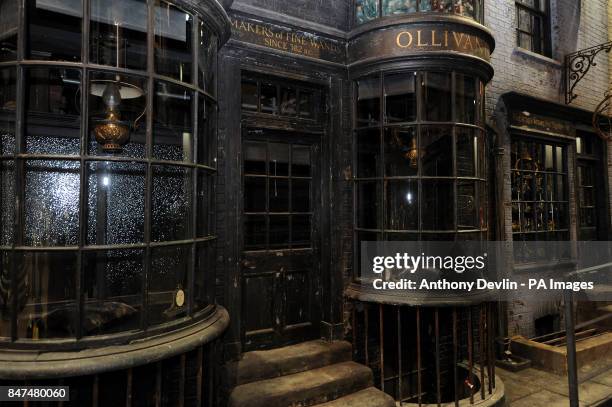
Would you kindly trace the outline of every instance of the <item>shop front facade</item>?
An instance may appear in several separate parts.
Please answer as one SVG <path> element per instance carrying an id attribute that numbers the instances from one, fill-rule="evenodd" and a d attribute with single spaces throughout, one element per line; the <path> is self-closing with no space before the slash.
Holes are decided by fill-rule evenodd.
<path id="1" fill-rule="evenodd" d="M 214 202 L 217 116 L 217 52 L 231 35 L 226 11 L 217 1 L 12 1 L 0 1 L 0 63 L 1 193 L 0 294 L 0 376 L 3 385 L 57 385 L 70 387 L 70 399 L 59 405 L 91 406 L 148 405 L 214 405 L 212 387 L 215 341 L 230 323 L 226 309 L 215 302 L 213 289 L 216 238 Z"/>
<path id="2" fill-rule="evenodd" d="M 593 133 L 591 89 L 575 107 L 562 106 L 561 79 L 564 32 L 542 35 L 554 23 L 569 22 L 572 10 L 520 1 L 451 0 L 210 1 L 0 0 L 0 180 L 1 196 L 0 353 L 2 383 L 51 383 L 72 386 L 77 405 L 200 406 L 243 405 L 230 395 L 241 361 L 259 351 L 281 349 L 318 340 L 350 342 L 350 359 L 366 369 L 370 382 L 388 401 L 406 406 L 450 403 L 496 405 L 504 402 L 504 385 L 494 371 L 501 338 L 519 334 L 530 337 L 562 330 L 559 304 L 494 303 L 455 295 L 391 296 L 366 288 L 359 262 L 362 241 L 509 241 L 607 240 L 610 222 L 607 145 Z M 509 257 L 514 269 L 554 270 L 561 262 L 526 264 Z M 499 16 L 499 9 L 516 13 L 512 23 Z M 294 400 L 313 406 L 324 399 Z"/>

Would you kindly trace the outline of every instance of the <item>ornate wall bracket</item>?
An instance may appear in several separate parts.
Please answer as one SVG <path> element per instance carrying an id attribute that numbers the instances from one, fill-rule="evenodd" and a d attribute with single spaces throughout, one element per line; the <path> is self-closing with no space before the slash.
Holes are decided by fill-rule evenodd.
<path id="1" fill-rule="evenodd" d="M 605 94 L 603 99 L 594 111 L 593 116 L 592 122 L 593 126 L 597 133 L 600 138 L 606 141 L 610 141 L 612 138 L 612 117 L 609 116 L 609 112 L 612 105 L 612 90 L 608 90 Z"/>
<path id="2" fill-rule="evenodd" d="M 598 65 L 594 58 L 601 52 L 604 51 L 608 54 L 612 49 L 612 41 L 566 55 L 565 59 L 566 91 L 565 97 L 566 101 L 566 104 L 570 104 L 577 96 L 574 92 L 577 85 L 583 77 L 587 74 L 591 67 Z"/>

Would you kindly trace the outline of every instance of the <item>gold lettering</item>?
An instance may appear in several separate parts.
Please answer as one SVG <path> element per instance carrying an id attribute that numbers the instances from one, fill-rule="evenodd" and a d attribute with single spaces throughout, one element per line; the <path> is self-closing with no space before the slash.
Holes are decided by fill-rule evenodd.
<path id="1" fill-rule="evenodd" d="M 442 43 L 436 43 L 436 30 L 432 30 L 431 34 L 432 36 L 432 38 L 431 45 L 435 47 L 441 47 L 442 45 Z"/>
<path id="2" fill-rule="evenodd" d="M 444 35 L 445 33 L 445 35 L 444 45 L 447 49 L 449 44 L 448 42 L 449 38 L 449 34 L 448 30 L 445 30 Z"/>
<path id="3" fill-rule="evenodd" d="M 453 31 L 452 33 L 453 35 L 456 47 L 461 47 L 461 45 L 465 36 L 465 34 L 463 33 L 458 33 Z"/>
<path id="4" fill-rule="evenodd" d="M 473 50 L 473 48 L 474 48 L 472 43 L 471 36 L 467 35 L 466 34 L 466 38 L 465 47 L 466 49 Z"/>
<path id="5" fill-rule="evenodd" d="M 417 46 L 422 47 L 430 45 L 427 43 L 422 43 L 421 40 L 421 36 L 422 30 L 418 30 L 417 33 Z"/>
<path id="6" fill-rule="evenodd" d="M 407 31 L 403 31 L 398 34 L 396 38 L 396 43 L 398 47 L 403 48 L 408 48 L 412 46 L 413 40 L 413 34 Z M 405 39 L 402 37 L 406 37 Z"/>

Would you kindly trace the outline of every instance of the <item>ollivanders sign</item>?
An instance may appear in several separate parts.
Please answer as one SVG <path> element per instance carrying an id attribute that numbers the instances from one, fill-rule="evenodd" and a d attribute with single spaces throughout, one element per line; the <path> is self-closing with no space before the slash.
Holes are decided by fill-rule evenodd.
<path id="1" fill-rule="evenodd" d="M 234 15 L 230 17 L 232 29 L 232 38 L 239 41 L 293 54 L 343 64 L 345 61 L 345 49 L 344 42 L 331 38 L 304 31 L 298 30 L 288 27 L 261 21 L 246 16 Z"/>
<path id="2" fill-rule="evenodd" d="M 457 26 L 448 27 L 442 26 L 426 26 L 420 25 L 415 27 L 396 27 L 375 31 L 367 32 L 349 42 L 348 60 L 350 64 L 374 58 L 393 57 L 422 52 L 445 51 L 460 53 L 480 58 L 486 62 L 490 61 L 493 44 L 484 33 Z"/>

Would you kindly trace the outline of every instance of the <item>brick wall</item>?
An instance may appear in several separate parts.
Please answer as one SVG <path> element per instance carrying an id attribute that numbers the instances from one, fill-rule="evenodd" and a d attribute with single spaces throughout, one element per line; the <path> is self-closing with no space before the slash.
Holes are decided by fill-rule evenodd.
<path id="1" fill-rule="evenodd" d="M 485 0 L 485 25 L 493 31 L 497 44 L 492 60 L 496 75 L 487 88 L 487 104 L 489 112 L 493 112 L 501 94 L 511 91 L 521 92 L 560 103 L 564 103 L 563 78 L 563 61 L 566 54 L 581 49 L 603 43 L 608 41 L 608 6 L 606 0 L 551 0 L 551 24 L 552 58 L 544 57 L 521 49 L 516 46 L 516 8 L 514 0 Z M 608 82 L 608 60 L 603 53 L 597 58 L 598 63 L 579 84 L 577 89 L 578 99 L 572 103 L 572 106 L 593 110 L 599 102 Z"/>
<path id="2" fill-rule="evenodd" d="M 486 0 L 485 25 L 493 31 L 497 45 L 492 61 L 496 74 L 487 89 L 487 107 L 489 123 L 499 132 L 500 144 L 505 150 L 503 161 L 505 169 L 510 170 L 510 136 L 506 119 L 507 110 L 500 98 L 505 92 L 517 92 L 558 103 L 565 103 L 564 84 L 564 56 L 577 50 L 608 42 L 608 3 L 604 0 L 551 0 L 551 30 L 552 54 L 550 59 L 516 47 L 516 8 L 514 0 Z M 611 61 L 605 54 L 600 54 L 597 59 L 598 66 L 592 68 L 576 89 L 577 98 L 571 105 L 588 110 L 595 110 L 608 86 Z M 534 320 L 544 315 L 561 311 L 560 304 L 552 303 L 526 303 L 520 299 L 508 303 L 508 335 L 520 334 L 529 337 L 535 334 Z M 511 206 L 506 205 L 504 216 L 506 227 L 504 235 L 506 240 L 512 240 L 512 219 Z M 508 170 L 503 179 L 505 202 L 510 203 L 510 174 Z M 574 204 L 570 204 L 571 232 L 572 238 L 576 237 L 576 209 Z M 569 186 L 574 185 L 574 170 L 570 165 L 568 177 Z M 568 159 L 570 163 L 574 161 L 574 149 L 571 145 L 568 151 Z M 570 188 L 570 202 L 574 201 L 574 189 Z M 608 166 L 610 175 L 612 175 L 612 167 Z M 612 162 L 612 154 L 607 162 Z"/>

